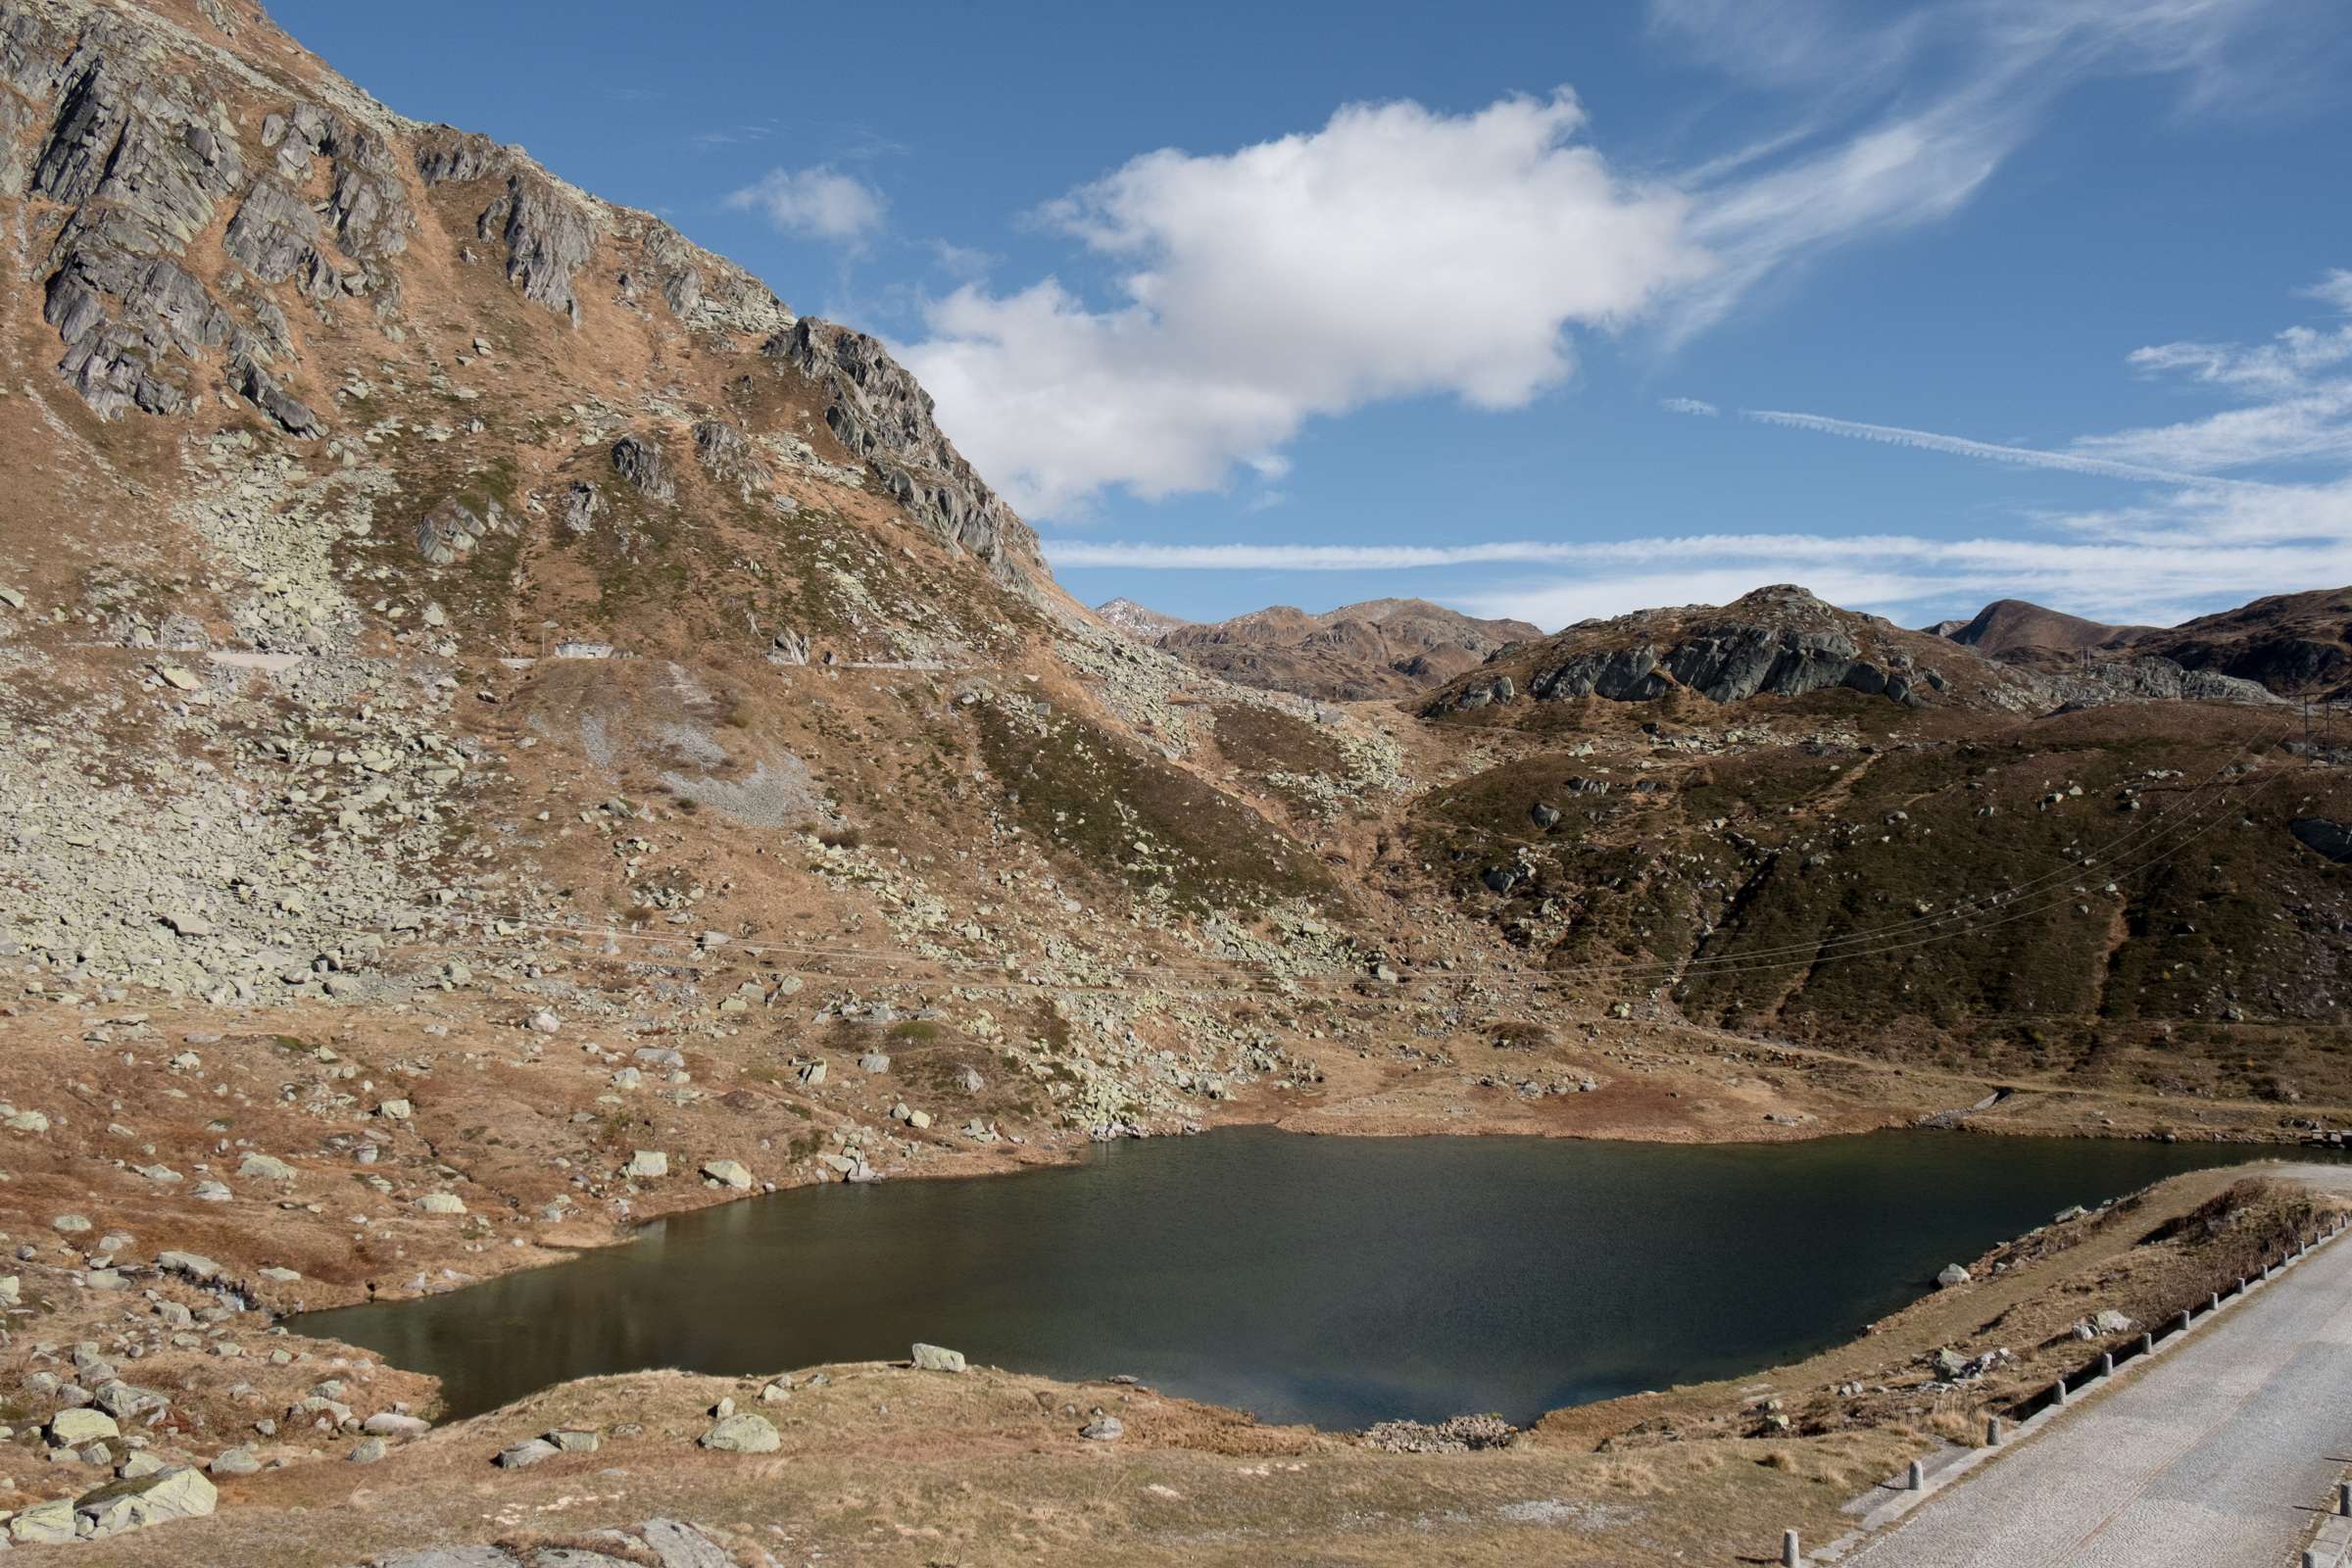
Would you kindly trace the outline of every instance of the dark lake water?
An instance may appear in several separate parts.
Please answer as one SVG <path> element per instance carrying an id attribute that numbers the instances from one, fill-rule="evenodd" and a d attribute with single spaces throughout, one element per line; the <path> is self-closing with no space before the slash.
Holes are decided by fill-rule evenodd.
<path id="1" fill-rule="evenodd" d="M 2077 1203 L 2094 1204 L 2173 1173 L 2265 1154 L 2242 1146 L 1892 1133 L 1776 1145 L 1696 1147 L 1508 1138 L 1352 1139 L 1241 1130 L 1095 1148 L 1080 1165 L 1010 1176 L 800 1189 L 656 1222 L 634 1243 L 432 1298 L 310 1314 L 296 1328 L 377 1349 L 395 1364 L 440 1375 L 451 1415 L 474 1414 L 568 1377 L 662 1367 L 754 1375 L 825 1362 L 905 1357 L 917 1339 L 956 1348 L 977 1362 L 1076 1379 L 1129 1373 L 1170 1393 L 1328 1427 L 1493 1410 L 1518 1422 L 1570 1403 L 1764 1368 L 1836 1343 L 1933 1287 L 1933 1275 Z"/>

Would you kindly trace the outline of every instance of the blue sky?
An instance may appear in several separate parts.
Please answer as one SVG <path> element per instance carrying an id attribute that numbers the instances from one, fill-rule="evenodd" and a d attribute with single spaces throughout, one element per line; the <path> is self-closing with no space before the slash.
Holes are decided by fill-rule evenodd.
<path id="1" fill-rule="evenodd" d="M 1722 601 L 1761 582 L 1798 580 L 1838 601 L 1920 624 L 2011 594 L 2104 618 L 2168 621 L 2266 593 L 2352 582 L 2352 15 L 2333 0 L 1945 0 L 1933 6 L 1757 0 L 1559 5 L 789 5 L 279 1 L 274 13 L 302 40 L 399 111 L 492 132 L 607 198 L 651 209 L 762 275 L 792 306 L 883 334 L 934 391 L 949 433 L 1038 526 L 1064 584 L 1090 603 L 1121 594 L 1192 618 L 1404 593 L 1550 625 L 1648 605 Z"/>

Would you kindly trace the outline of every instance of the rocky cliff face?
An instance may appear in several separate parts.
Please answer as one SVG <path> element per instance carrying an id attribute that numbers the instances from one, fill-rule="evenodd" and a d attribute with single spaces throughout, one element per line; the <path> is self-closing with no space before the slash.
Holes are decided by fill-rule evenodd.
<path id="1" fill-rule="evenodd" d="M 10 142 L 0 191 L 28 198 L 42 236 L 32 270 L 61 347 L 59 369 L 98 415 L 180 416 L 210 387 L 243 399 L 288 435 L 315 440 L 337 428 L 322 389 L 356 366 L 322 339 L 332 328 L 371 327 L 396 344 L 427 323 L 410 309 L 408 252 L 421 222 L 445 230 L 461 267 L 494 266 L 521 300 L 582 330 L 615 311 L 645 318 L 654 308 L 723 350 L 749 335 L 818 393 L 831 438 L 916 520 L 948 544 L 982 559 L 1008 584 L 1031 589 L 1044 574 L 1030 531 L 959 458 L 932 418 L 930 399 L 871 337 L 796 317 L 760 283 L 647 216 L 600 203 L 484 136 L 405 121 L 327 73 L 285 74 L 202 14 L 181 24 L 161 10 L 124 14 L 78 0 L 12 0 L 0 13 L 0 129 Z M 590 289 L 606 310 L 582 313 Z"/>
<path id="2" fill-rule="evenodd" d="M 668 657 L 684 692 L 710 691 L 721 665 L 1021 664 L 1017 642 L 1057 600 L 1027 528 L 954 452 L 921 390 L 872 338 L 797 317 L 766 285 L 649 216 L 605 204 L 485 137 L 398 116 L 309 56 L 245 0 L 118 6 L 87 0 L 0 0 L 0 237 L 22 285 L 5 303 L 0 446 L 24 487 L 0 533 L 0 659 L 11 671 L 0 784 L 36 806 L 0 846 L 0 880 L 52 892 L 0 917 L 0 942 L 81 983 L 144 982 L 227 1004 L 375 993 L 388 933 L 416 933 L 502 777 L 501 747 L 453 697 L 462 670 L 531 668 L 541 658 Z M 821 825 L 828 813 L 777 748 L 695 741 L 655 774 L 762 820 Z M 690 697 L 669 721 L 674 739 L 711 721 Z M 477 836 L 485 882 L 518 871 Z M 626 749 L 599 741 L 583 760 L 610 775 Z"/>
<path id="3" fill-rule="evenodd" d="M 875 466 L 888 492 L 944 538 L 981 559 L 1009 580 L 1022 581 L 1044 571 L 1033 535 L 1004 503 L 988 489 L 936 425 L 931 396 L 869 336 L 832 323 L 804 319 L 769 341 L 763 352 L 801 371 L 827 394 L 825 423 L 845 448 Z"/>
<path id="4" fill-rule="evenodd" d="M 1590 697 L 1647 703 L 1687 689 L 1716 704 L 1740 703 L 1760 695 L 1794 697 L 1836 687 L 1911 706 L 1951 686 L 1941 669 L 1922 659 L 1934 640 L 1826 604 L 1799 587 L 1780 586 L 1756 590 L 1722 610 L 1657 611 L 1570 628 L 1551 638 L 1510 650 L 1445 689 L 1429 710 L 1466 711 L 1527 698 L 1539 703 Z"/>

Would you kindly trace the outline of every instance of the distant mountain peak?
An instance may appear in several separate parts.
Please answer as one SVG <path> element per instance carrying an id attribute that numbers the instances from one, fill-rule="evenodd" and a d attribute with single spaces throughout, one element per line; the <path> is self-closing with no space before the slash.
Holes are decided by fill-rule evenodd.
<path id="1" fill-rule="evenodd" d="M 1182 618 L 1159 612 L 1127 597 L 1116 597 L 1094 608 L 1097 615 L 1119 630 L 1146 642 L 1155 642 L 1165 632 L 1194 623 Z"/>
<path id="2" fill-rule="evenodd" d="M 1475 666 L 1505 646 L 1542 636 L 1541 628 L 1522 620 L 1478 618 L 1418 598 L 1385 598 L 1312 613 L 1291 606 L 1273 606 L 1208 624 L 1174 624 L 1152 639 L 1197 666 L 1244 684 L 1335 702 L 1402 697 L 1439 685 Z"/>

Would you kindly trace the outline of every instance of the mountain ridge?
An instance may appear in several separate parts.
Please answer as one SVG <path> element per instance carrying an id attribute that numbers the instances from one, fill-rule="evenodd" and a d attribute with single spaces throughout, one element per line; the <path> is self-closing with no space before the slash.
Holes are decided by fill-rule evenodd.
<path id="1" fill-rule="evenodd" d="M 1346 605 L 1319 613 L 1277 605 L 1208 623 L 1184 622 L 1125 600 L 1113 600 L 1096 611 L 1131 635 L 1172 653 L 1200 668 L 1246 685 L 1328 701 L 1356 701 L 1404 695 L 1446 680 L 1509 642 L 1542 635 L 1531 623 L 1506 619 L 1480 619 L 1421 599 L 1393 597 Z"/>
<path id="2" fill-rule="evenodd" d="M 2104 624 L 2015 599 L 1993 601 L 1970 620 L 1942 622 L 1929 632 L 2013 663 L 2052 667 L 2070 658 L 2084 664 L 2096 657 L 2159 658 L 2188 670 L 2257 682 L 2280 697 L 2339 699 L 2352 692 L 2352 589 L 2338 588 L 2264 597 L 2232 609 L 2198 616 L 2172 627 Z"/>

